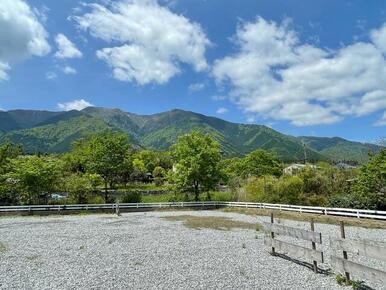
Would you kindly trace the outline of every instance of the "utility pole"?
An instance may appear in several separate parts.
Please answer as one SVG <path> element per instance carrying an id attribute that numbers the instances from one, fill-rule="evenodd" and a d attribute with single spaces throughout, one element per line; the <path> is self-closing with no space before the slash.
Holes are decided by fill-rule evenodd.
<path id="1" fill-rule="evenodd" d="M 306 145 L 304 141 L 302 141 L 303 150 L 304 156 L 304 165 L 306 165 L 307 159 Z"/>

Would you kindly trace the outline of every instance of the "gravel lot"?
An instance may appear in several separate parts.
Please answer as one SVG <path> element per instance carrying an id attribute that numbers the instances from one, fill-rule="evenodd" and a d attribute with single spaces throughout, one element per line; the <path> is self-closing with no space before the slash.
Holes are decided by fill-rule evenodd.
<path id="1" fill-rule="evenodd" d="M 268 217 L 254 217 L 241 214 L 216 211 L 177 211 L 168 212 L 126 213 L 119 217 L 107 214 L 78 216 L 20 217 L 8 217 L 0 218 L 0 289 L 190 289 L 352 289 L 338 286 L 333 275 L 314 274 L 310 269 L 278 257 L 269 256 L 267 247 L 263 245 L 263 232 L 243 229 L 235 229 L 228 231 L 209 229 L 198 230 L 185 227 L 181 221 L 168 221 L 160 217 L 179 215 L 222 216 L 246 222 L 268 221 Z M 346 227 L 347 237 L 366 238 L 380 241 L 385 240 L 386 230 L 354 228 Z M 339 236 L 339 228 L 331 225 L 316 224 L 316 230 L 323 232 L 324 242 L 328 240 L 328 235 Z M 309 228 L 309 224 L 281 219 L 280 223 L 298 227 Z M 376 267 L 386 267 L 377 262 L 365 261 Z M 368 285 L 381 290 L 384 285 Z M 323 268 L 328 268 L 328 264 L 323 264 Z M 330 257 L 328 251 L 325 256 Z"/>

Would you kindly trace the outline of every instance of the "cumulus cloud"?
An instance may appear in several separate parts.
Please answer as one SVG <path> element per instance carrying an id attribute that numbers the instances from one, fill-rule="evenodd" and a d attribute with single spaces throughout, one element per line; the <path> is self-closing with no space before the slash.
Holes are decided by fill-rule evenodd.
<path id="1" fill-rule="evenodd" d="M 206 85 L 203 83 L 193 83 L 188 86 L 189 93 L 190 91 L 191 93 L 200 91 L 204 89 Z"/>
<path id="2" fill-rule="evenodd" d="M 81 58 L 82 54 L 80 50 L 76 47 L 74 43 L 69 40 L 66 36 L 60 33 L 55 37 L 55 41 L 57 45 L 58 49 L 59 50 L 55 53 L 55 57 L 62 59 L 71 58 Z"/>
<path id="3" fill-rule="evenodd" d="M 39 20 L 37 13 L 23 0 L 1 0 L 0 11 L 0 82 L 9 79 L 8 72 L 11 68 L 11 65 L 29 58 L 33 56 L 44 56 L 50 52 L 50 46 L 47 41 L 48 34 Z"/>
<path id="4" fill-rule="evenodd" d="M 77 70 L 74 68 L 70 66 L 66 66 L 63 68 L 63 72 L 66 74 L 77 74 Z"/>
<path id="5" fill-rule="evenodd" d="M 83 109 L 94 105 L 92 104 L 87 101 L 83 99 L 79 99 L 81 100 L 75 100 L 68 102 L 62 103 L 58 103 L 57 105 L 59 109 L 64 111 L 77 110 L 79 111 Z"/>
<path id="6" fill-rule="evenodd" d="M 90 10 L 87 14 L 72 17 L 81 29 L 88 31 L 94 37 L 114 45 L 101 49 L 96 52 L 98 58 L 105 61 L 112 69 L 114 78 L 123 81 L 135 82 L 141 85 L 152 83 L 163 84 L 167 82 L 181 71 L 181 63 L 190 65 L 197 71 L 202 71 L 208 68 L 205 56 L 205 50 L 211 44 L 199 24 L 193 22 L 184 16 L 175 14 L 167 7 L 163 7 L 155 0 L 127 0 L 113 2 L 108 1 L 106 5 L 94 3 L 86 5 Z"/>
<path id="7" fill-rule="evenodd" d="M 230 85 L 230 97 L 245 110 L 247 114 L 255 114 L 269 119 L 286 120 L 297 126 L 301 126 L 336 123 L 348 116 L 363 116 L 386 108 L 386 62 L 383 54 L 386 50 L 386 30 L 385 26 L 371 32 L 371 41 L 354 43 L 335 50 L 320 48 L 313 45 L 301 43 L 297 34 L 291 27 L 291 22 L 287 20 L 280 24 L 268 21 L 259 17 L 255 22 L 242 24 L 237 30 L 234 40 L 239 48 L 236 53 L 215 61 L 213 69 L 213 74 L 218 84 Z"/>
<path id="8" fill-rule="evenodd" d="M 229 110 L 228 109 L 224 107 L 221 107 L 217 109 L 216 112 L 218 114 L 224 114 L 228 112 Z"/>

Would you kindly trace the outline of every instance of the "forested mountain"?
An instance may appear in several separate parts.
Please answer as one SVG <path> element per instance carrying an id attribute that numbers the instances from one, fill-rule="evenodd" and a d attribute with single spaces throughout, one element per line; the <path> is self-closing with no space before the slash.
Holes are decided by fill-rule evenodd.
<path id="1" fill-rule="evenodd" d="M 305 151 L 308 160 L 319 160 L 352 161 L 363 162 L 367 160 L 368 152 L 378 152 L 381 147 L 374 145 L 348 141 L 342 138 L 294 137 L 280 133 L 268 127 L 260 125 L 230 123 L 218 118 L 181 110 L 176 110 L 150 115 L 140 115 L 129 113 L 116 109 L 90 107 L 80 111 L 56 112 L 25 110 L 16 110 L 4 112 L 0 112 L 0 144 L 6 140 L 23 144 L 26 151 L 30 153 L 42 152 L 62 152 L 67 151 L 73 141 L 89 134 L 109 130 L 126 132 L 134 145 L 146 148 L 165 150 L 176 141 L 180 135 L 195 129 L 211 134 L 221 144 L 224 155 L 233 156 L 243 155 L 259 148 L 265 149 L 275 153 L 280 158 L 286 161 L 303 160 Z"/>

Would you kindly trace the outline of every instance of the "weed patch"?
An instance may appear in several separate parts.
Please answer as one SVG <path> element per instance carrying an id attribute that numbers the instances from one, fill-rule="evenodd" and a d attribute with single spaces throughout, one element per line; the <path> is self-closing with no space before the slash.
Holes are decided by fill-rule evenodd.
<path id="1" fill-rule="evenodd" d="M 171 216 L 163 217 L 161 218 L 170 221 L 182 221 L 184 225 L 189 228 L 198 229 L 196 230 L 204 229 L 208 229 L 223 230 L 228 231 L 234 229 L 243 229 L 260 230 L 260 225 L 255 223 L 251 223 L 238 221 L 230 219 L 231 218 L 210 216 L 204 217 L 199 216 L 183 215 L 177 216 Z"/>

